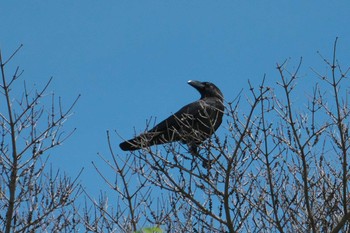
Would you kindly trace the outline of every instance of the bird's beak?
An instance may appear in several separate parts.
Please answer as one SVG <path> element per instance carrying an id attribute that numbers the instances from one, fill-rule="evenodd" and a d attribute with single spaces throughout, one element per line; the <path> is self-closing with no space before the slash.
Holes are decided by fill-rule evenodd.
<path id="1" fill-rule="evenodd" d="M 197 89 L 200 93 L 202 89 L 203 91 L 204 86 L 202 82 L 193 80 L 189 80 L 188 83 L 190 85 L 196 89 Z"/>

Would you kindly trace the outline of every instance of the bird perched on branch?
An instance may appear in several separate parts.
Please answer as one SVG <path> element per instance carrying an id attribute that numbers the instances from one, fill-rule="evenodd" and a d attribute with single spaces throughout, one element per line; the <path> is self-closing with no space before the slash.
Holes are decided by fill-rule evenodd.
<path id="1" fill-rule="evenodd" d="M 211 136 L 218 128 L 221 124 L 224 111 L 223 96 L 222 92 L 213 83 L 207 82 L 202 82 L 190 80 L 188 84 L 197 89 L 201 96 L 202 97 L 198 100 L 185 106 L 175 113 L 148 131 L 132 139 L 125 141 L 120 144 L 120 148 L 125 151 L 131 151 L 136 150 L 154 145 L 162 144 L 170 142 L 180 141 L 187 144 L 192 155 L 198 155 L 197 147 L 205 140 Z"/>

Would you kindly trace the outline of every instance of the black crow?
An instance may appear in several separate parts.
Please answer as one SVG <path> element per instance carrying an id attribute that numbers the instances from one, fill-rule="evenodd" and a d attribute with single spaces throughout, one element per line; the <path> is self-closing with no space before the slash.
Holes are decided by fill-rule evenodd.
<path id="1" fill-rule="evenodd" d="M 198 155 L 197 148 L 201 143 L 212 135 L 218 128 L 222 122 L 222 117 L 224 112 L 223 95 L 219 89 L 212 83 L 195 81 L 189 80 L 188 84 L 197 89 L 201 95 L 200 99 L 183 107 L 177 112 L 166 119 L 148 131 L 134 138 L 120 144 L 120 148 L 125 151 L 131 151 L 136 150 L 154 145 L 177 141 L 180 141 L 187 144 L 192 155 Z"/>

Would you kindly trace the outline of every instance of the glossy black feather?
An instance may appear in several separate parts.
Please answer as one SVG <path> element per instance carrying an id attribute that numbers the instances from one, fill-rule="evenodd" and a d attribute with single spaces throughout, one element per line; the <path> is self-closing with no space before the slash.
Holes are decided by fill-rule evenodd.
<path id="1" fill-rule="evenodd" d="M 214 84 L 207 82 L 189 81 L 189 84 L 198 90 L 201 95 L 201 99 L 185 106 L 175 113 L 148 131 L 134 138 L 120 144 L 120 148 L 123 150 L 128 151 L 136 150 L 154 145 L 177 141 L 180 141 L 187 144 L 191 151 L 196 151 L 198 146 L 215 132 L 221 123 L 224 110 L 223 100 L 223 96 L 221 92 Z"/>

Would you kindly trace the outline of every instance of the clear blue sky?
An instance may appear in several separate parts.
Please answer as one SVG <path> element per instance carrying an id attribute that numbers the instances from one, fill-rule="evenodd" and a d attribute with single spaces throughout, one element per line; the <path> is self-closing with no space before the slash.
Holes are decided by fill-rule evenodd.
<path id="1" fill-rule="evenodd" d="M 173 1 L 165 0 L 131 1 L 124 0 L 106 1 L 77 0 L 43 1 L 0 1 L 0 45 L 4 57 L 8 55 L 23 43 L 24 47 L 12 62 L 13 66 L 20 65 L 25 71 L 23 77 L 29 85 L 43 86 L 50 77 L 54 77 L 50 90 L 63 98 L 63 103 L 66 107 L 81 93 L 81 98 L 66 126 L 67 131 L 76 127 L 77 131 L 63 146 L 52 151 L 51 161 L 54 167 L 62 170 L 73 176 L 78 173 L 81 167 L 86 167 L 81 179 L 88 190 L 93 192 L 99 189 L 107 189 L 91 165 L 91 161 L 97 162 L 107 174 L 113 175 L 109 168 L 103 168 L 104 164 L 97 156 L 97 151 L 108 156 L 106 130 L 116 130 L 125 138 L 133 137 L 134 127 L 138 133 L 144 129 L 146 120 L 153 116 L 161 120 L 184 105 L 199 98 L 198 93 L 186 83 L 189 79 L 210 81 L 220 87 L 228 101 L 232 100 L 241 89 L 247 90 L 247 79 L 258 85 L 266 72 L 268 82 L 274 84 L 279 78 L 274 65 L 290 57 L 296 66 L 301 55 L 304 59 L 301 75 L 306 77 L 305 82 L 313 81 L 316 76 L 309 70 L 310 66 L 323 70 L 327 69 L 315 51 L 320 51 L 330 58 L 334 39 L 339 36 L 339 59 L 344 63 L 349 64 L 350 55 L 350 1 L 237 1 L 231 0 L 209 1 L 203 0 L 191 1 L 185 0 Z M 117 153 L 123 153 L 118 147 L 120 140 L 115 137 L 114 145 Z M 18 88 L 23 85 L 19 81 Z"/>

